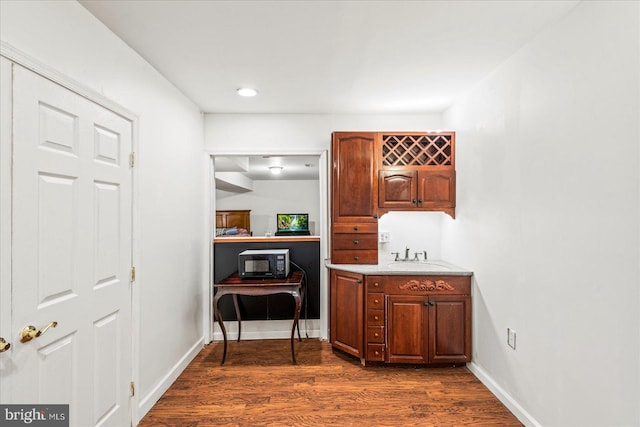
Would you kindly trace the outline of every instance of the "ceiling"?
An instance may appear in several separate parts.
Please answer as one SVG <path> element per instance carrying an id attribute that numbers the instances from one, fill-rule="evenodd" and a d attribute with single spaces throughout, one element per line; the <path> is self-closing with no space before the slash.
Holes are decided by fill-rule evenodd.
<path id="1" fill-rule="evenodd" d="M 216 174 L 216 188 L 228 191 L 243 191 L 248 188 L 242 186 L 242 182 L 234 178 L 234 174 L 240 174 L 248 179 L 247 184 L 251 186 L 250 181 L 261 180 L 319 180 L 319 168 L 320 156 L 293 155 L 281 156 L 256 155 L 254 156 L 215 156 L 214 170 Z M 275 175 L 270 171 L 270 166 L 279 166 L 283 168 L 280 174 Z"/>
<path id="2" fill-rule="evenodd" d="M 367 114 L 436 113 L 444 111 L 457 98 L 483 79 L 545 27 L 568 12 L 579 1 L 489 1 L 479 0 L 463 1 L 356 1 L 290 0 L 286 1 L 138 0 L 80 0 L 81 4 L 151 64 L 206 113 L 254 113 Z M 318 158 L 302 159 L 297 156 L 288 156 L 277 159 L 252 156 L 246 159 L 218 159 L 217 171 L 242 164 L 245 170 L 233 172 L 253 179 L 318 179 Z M 276 161 L 286 166 L 283 174 L 275 177 L 268 174 L 267 165 Z M 246 86 L 256 89 L 259 94 L 251 99 L 238 96 L 235 90 Z M 309 162 L 315 167 L 301 167 Z"/>
<path id="3" fill-rule="evenodd" d="M 123 1 L 101 0 L 80 0 L 81 4 L 143 57 L 206 113 L 418 113 L 443 111 L 459 96 L 483 79 L 544 27 L 568 12 L 578 1 L 473 0 L 469 1 L 329 1 L 315 0 L 281 1 L 133 0 Z M 255 98 L 240 98 L 235 89 L 249 85 L 259 92 Z"/>

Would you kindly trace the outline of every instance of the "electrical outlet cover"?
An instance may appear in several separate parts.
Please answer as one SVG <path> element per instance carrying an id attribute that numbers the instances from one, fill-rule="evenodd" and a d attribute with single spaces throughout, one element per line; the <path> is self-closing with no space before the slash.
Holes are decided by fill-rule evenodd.
<path id="1" fill-rule="evenodd" d="M 507 343 L 509 346 L 515 350 L 516 348 L 516 332 L 513 330 L 509 328 L 507 330 Z"/>

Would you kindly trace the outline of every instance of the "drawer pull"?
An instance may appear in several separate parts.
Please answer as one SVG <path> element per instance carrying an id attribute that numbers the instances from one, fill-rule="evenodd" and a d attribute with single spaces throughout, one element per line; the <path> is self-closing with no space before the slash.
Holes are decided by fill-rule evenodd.
<path id="1" fill-rule="evenodd" d="M 375 287 L 379 287 L 379 283 L 378 282 L 374 282 L 373 286 Z"/>
<path id="2" fill-rule="evenodd" d="M 374 333 L 374 337 L 377 337 L 375 338 L 379 337 L 379 334 L 378 333 Z"/>
<path id="3" fill-rule="evenodd" d="M 354 260 L 357 261 L 359 260 L 359 257 L 358 256 L 354 256 Z"/>
<path id="4" fill-rule="evenodd" d="M 356 283 L 361 284 L 362 282 L 362 280 L 361 279 L 357 279 L 356 282 Z"/>
<path id="5" fill-rule="evenodd" d="M 374 301 L 375 304 L 378 304 L 379 302 L 378 298 L 377 300 L 376 298 Z"/>
<path id="6" fill-rule="evenodd" d="M 379 320 L 379 318 L 376 314 L 376 316 L 374 316 L 374 320 Z"/>
<path id="7" fill-rule="evenodd" d="M 354 227 L 354 231 L 358 231 L 358 226 L 354 226 L 353 229 Z"/>
<path id="8" fill-rule="evenodd" d="M 358 245 L 359 241 L 357 240 L 355 240 L 353 241 L 354 245 Z"/>
<path id="9" fill-rule="evenodd" d="M 435 305 L 434 302 L 430 301 L 425 301 L 424 304 L 424 306 L 433 306 Z"/>

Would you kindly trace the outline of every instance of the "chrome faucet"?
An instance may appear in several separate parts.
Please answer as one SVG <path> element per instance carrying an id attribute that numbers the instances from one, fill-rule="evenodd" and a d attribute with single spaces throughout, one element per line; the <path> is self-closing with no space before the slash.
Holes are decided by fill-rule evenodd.
<path id="1" fill-rule="evenodd" d="M 419 256 L 422 254 L 419 252 L 414 252 L 414 257 L 410 259 L 409 253 L 410 255 L 410 249 L 407 245 L 407 247 L 405 247 L 405 253 L 404 258 L 400 258 L 400 253 L 398 252 L 391 252 L 392 255 L 396 255 L 394 261 L 397 262 L 405 262 L 410 261 L 419 262 L 420 260 Z M 425 249 L 422 253 L 423 254 L 425 262 L 427 259 L 427 252 Z"/>

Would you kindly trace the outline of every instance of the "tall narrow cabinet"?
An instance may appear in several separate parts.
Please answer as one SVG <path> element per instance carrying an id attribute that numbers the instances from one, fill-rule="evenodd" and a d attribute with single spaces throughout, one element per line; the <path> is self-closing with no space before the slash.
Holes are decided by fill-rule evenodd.
<path id="1" fill-rule="evenodd" d="M 376 134 L 369 132 L 335 132 L 332 139 L 332 189 L 331 206 L 332 220 L 331 243 L 331 258 L 333 263 L 368 264 L 377 264 L 378 260 L 377 248 L 378 220 L 377 210 L 378 208 L 377 167 L 375 151 L 376 141 Z"/>

